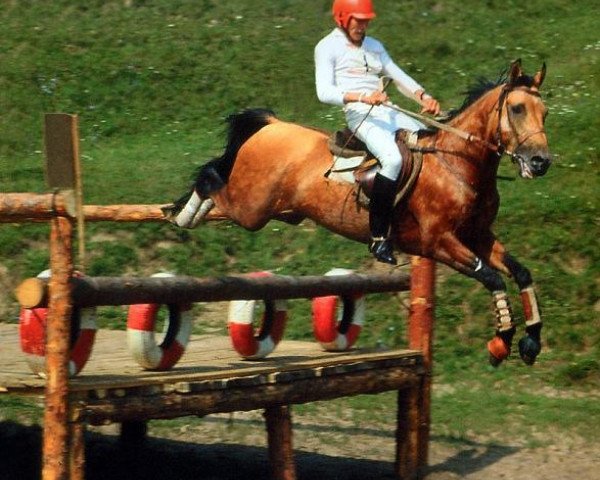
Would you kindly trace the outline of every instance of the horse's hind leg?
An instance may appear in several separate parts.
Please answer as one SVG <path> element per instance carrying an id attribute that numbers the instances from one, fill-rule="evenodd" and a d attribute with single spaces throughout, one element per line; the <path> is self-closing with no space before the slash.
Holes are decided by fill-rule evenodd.
<path id="1" fill-rule="evenodd" d="M 205 164 L 201 169 L 195 183 L 190 192 L 183 196 L 172 205 L 163 208 L 163 212 L 166 218 L 177 226 L 184 228 L 194 228 L 212 211 L 215 206 L 215 201 L 209 196 L 213 193 L 224 189 L 225 183 L 214 166 L 215 161 Z"/>

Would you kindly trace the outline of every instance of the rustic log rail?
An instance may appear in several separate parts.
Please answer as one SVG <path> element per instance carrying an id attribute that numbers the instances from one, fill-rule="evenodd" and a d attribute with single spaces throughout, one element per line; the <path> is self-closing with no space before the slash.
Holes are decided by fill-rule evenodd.
<path id="1" fill-rule="evenodd" d="M 121 277 L 71 277 L 72 299 L 74 306 L 81 307 L 154 303 L 163 304 L 255 299 L 266 300 L 301 298 L 310 298 L 329 295 L 350 295 L 358 293 L 375 293 L 405 291 L 410 288 L 410 275 L 402 273 L 370 275 L 354 274 L 339 276 L 307 276 L 299 277 L 276 275 L 268 277 L 252 278 L 241 276 L 230 276 L 197 278 L 184 276 L 159 278 Z M 15 290 L 16 297 L 24 308 L 34 308 L 47 306 L 49 280 L 37 278 L 29 278 L 22 282 Z"/>
<path id="2" fill-rule="evenodd" d="M 41 194 L 31 193 L 3 193 L 0 197 L 0 223 L 37 222 L 47 222 L 53 218 L 60 216 L 75 219 L 76 215 L 75 201 L 73 196 L 66 192 Z M 82 217 L 85 222 L 152 222 L 163 223 L 168 221 L 163 213 L 163 209 L 172 206 L 169 204 L 121 204 L 117 205 L 82 205 Z M 206 221 L 228 220 L 227 218 L 217 213 L 209 212 L 206 217 Z"/>

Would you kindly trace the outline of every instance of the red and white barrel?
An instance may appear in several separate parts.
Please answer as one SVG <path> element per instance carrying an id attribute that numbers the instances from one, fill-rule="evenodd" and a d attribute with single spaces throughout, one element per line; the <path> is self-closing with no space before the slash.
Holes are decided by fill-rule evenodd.
<path id="1" fill-rule="evenodd" d="M 46 378 L 45 357 L 46 331 L 48 308 L 35 308 L 31 309 L 21 308 L 19 322 L 19 330 L 21 350 L 25 355 L 27 363 L 32 372 L 41 377 Z M 86 308 L 73 308 L 71 319 L 71 348 L 69 366 L 69 376 L 76 376 L 84 367 L 91 355 L 96 333 L 96 309 L 92 307 Z M 50 278 L 51 274 L 50 269 L 39 273 L 38 278 Z"/>
<path id="2" fill-rule="evenodd" d="M 282 339 L 287 321 L 287 304 L 284 300 L 264 301 L 264 312 L 258 326 L 254 323 L 258 305 L 256 300 L 236 300 L 229 303 L 228 326 L 229 334 L 234 348 L 244 359 L 262 359 L 271 353 Z M 258 278 L 272 275 L 272 272 L 250 272 L 249 277 Z"/>
<path id="3" fill-rule="evenodd" d="M 360 293 L 347 297 L 331 296 L 317 297 L 312 300 L 312 310 L 313 330 L 315 337 L 324 349 L 328 351 L 341 351 L 349 349 L 354 345 L 361 331 L 365 316 L 365 299 L 364 294 Z M 352 270 L 336 268 L 326 272 L 326 276 L 343 275 L 352 274 Z"/>
<path id="4" fill-rule="evenodd" d="M 164 326 L 164 335 L 160 344 L 155 339 L 155 326 L 157 322 L 158 313 L 162 305 L 158 304 L 134 304 L 129 307 L 127 321 L 127 340 L 129 352 L 140 366 L 147 370 L 167 370 L 173 367 L 181 358 L 190 339 L 192 327 L 192 305 L 188 304 L 181 305 L 177 304 L 170 304 L 166 305 L 169 314 L 168 319 Z M 174 275 L 167 273 L 158 273 L 151 277 L 171 277 Z"/>

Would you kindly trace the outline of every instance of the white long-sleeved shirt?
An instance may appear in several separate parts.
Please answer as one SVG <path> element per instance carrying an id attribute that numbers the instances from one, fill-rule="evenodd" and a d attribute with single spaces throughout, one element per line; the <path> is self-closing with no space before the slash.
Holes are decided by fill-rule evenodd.
<path id="1" fill-rule="evenodd" d="M 378 89 L 381 75 L 390 76 L 400 92 L 409 97 L 423 87 L 396 65 L 387 52 L 381 42 L 367 35 L 360 46 L 356 46 L 351 43 L 342 30 L 336 28 L 316 45 L 314 53 L 315 61 L 315 76 L 317 95 L 321 102 L 340 106 L 344 106 L 343 96 L 348 92 L 363 92 L 368 94 Z M 356 104 L 352 108 L 361 108 L 362 104 Z"/>

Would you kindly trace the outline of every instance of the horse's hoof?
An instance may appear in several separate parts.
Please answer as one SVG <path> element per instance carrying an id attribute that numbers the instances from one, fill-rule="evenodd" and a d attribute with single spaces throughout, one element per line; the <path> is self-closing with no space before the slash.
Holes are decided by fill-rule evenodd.
<path id="1" fill-rule="evenodd" d="M 502 363 L 503 359 L 499 359 L 490 353 L 488 358 L 489 362 L 489 363 L 492 367 L 496 368 Z"/>
<path id="2" fill-rule="evenodd" d="M 524 363 L 528 365 L 533 365 L 537 357 L 541 351 L 541 343 L 537 340 L 528 335 L 520 339 L 518 346 L 520 355 Z"/>
<path id="3" fill-rule="evenodd" d="M 499 366 L 510 354 L 510 349 L 501 337 L 496 336 L 488 342 L 487 346 L 489 353 L 489 361 L 492 366 L 495 367 Z"/>

